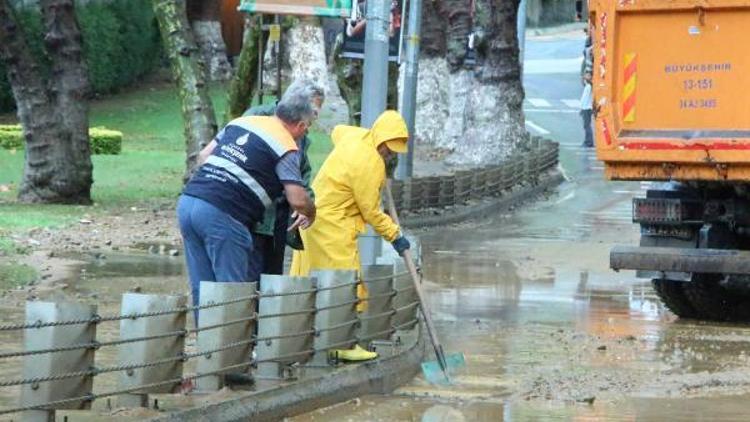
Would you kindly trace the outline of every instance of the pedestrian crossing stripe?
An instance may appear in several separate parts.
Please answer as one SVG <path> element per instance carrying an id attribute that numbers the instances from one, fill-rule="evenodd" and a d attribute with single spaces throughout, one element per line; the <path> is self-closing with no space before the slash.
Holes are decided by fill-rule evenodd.
<path id="1" fill-rule="evenodd" d="M 631 123 L 635 121 L 636 101 L 637 60 L 637 55 L 634 53 L 629 53 L 625 55 L 625 57 L 623 96 L 623 121 L 627 123 Z"/>

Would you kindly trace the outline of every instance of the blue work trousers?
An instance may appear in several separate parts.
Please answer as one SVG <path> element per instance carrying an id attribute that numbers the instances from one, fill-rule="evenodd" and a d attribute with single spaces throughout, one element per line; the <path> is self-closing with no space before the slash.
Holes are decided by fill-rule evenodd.
<path id="1" fill-rule="evenodd" d="M 258 263 L 261 259 L 252 259 L 255 252 L 253 246 L 252 235 L 246 226 L 229 215 L 206 201 L 183 194 L 178 201 L 177 212 L 180 229 L 183 239 L 186 260 L 191 289 L 193 304 L 197 306 L 200 302 L 200 281 L 233 282 L 251 282 L 259 280 L 261 269 Z M 198 320 L 196 311 L 196 325 Z"/>

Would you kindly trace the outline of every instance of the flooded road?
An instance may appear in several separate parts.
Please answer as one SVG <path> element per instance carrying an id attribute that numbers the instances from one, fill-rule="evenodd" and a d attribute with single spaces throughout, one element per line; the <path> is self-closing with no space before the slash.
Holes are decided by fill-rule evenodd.
<path id="1" fill-rule="evenodd" d="M 423 267 L 432 311 L 446 352 L 465 352 L 467 365 L 451 387 L 429 386 L 421 377 L 387 397 L 365 397 L 349 403 L 297 417 L 295 421 L 329 420 L 418 421 L 479 420 L 483 421 L 576 420 L 747 420 L 745 403 L 750 395 L 750 326 L 679 321 L 657 300 L 649 281 L 636 279 L 633 272 L 615 273 L 608 268 L 609 249 L 616 244 L 638 244 L 638 227 L 630 222 L 631 197 L 645 192 L 646 184 L 605 182 L 592 152 L 570 147 L 563 150 L 563 161 L 571 179 L 545 199 L 496 219 L 422 233 Z"/>
<path id="2" fill-rule="evenodd" d="M 561 167 L 569 180 L 544 199 L 489 220 L 421 233 L 424 271 L 430 303 L 446 352 L 465 352 L 467 366 L 451 387 L 430 386 L 420 377 L 388 396 L 371 396 L 297 417 L 293 421 L 408 421 L 667 420 L 747 420 L 747 402 L 750 397 L 750 326 L 677 320 L 657 299 L 648 280 L 638 280 L 632 272 L 615 273 L 608 268 L 610 250 L 615 244 L 637 245 L 640 229 L 631 222 L 631 198 L 645 195 L 649 182 L 605 182 L 602 167 L 591 150 L 579 147 L 583 137 L 579 115 L 568 107 L 580 93 L 579 74 L 558 73 L 550 63 L 547 70 L 525 76 L 526 100 L 525 109 L 530 128 L 561 142 Z M 568 61 L 580 55 L 583 36 L 563 37 L 528 42 L 527 58 Z"/>

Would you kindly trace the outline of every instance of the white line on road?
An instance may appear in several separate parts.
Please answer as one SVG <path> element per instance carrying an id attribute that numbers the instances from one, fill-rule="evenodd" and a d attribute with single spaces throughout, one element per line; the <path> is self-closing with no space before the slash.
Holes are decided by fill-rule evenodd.
<path id="1" fill-rule="evenodd" d="M 546 59 L 524 60 L 524 75 L 539 74 L 571 74 L 580 73 L 581 65 L 583 58 L 582 55 L 580 58 L 568 59 Z"/>
<path id="2" fill-rule="evenodd" d="M 575 192 L 571 192 L 569 193 L 555 202 L 555 204 L 560 204 L 564 202 L 574 198 L 575 196 Z"/>
<path id="3" fill-rule="evenodd" d="M 563 99 L 562 102 L 567 106 L 574 109 L 580 109 L 581 104 L 579 99 Z"/>
<path id="4" fill-rule="evenodd" d="M 551 107 L 551 103 L 548 101 L 544 99 L 540 98 L 527 98 L 527 101 L 533 105 L 535 107 L 539 107 L 543 108 L 547 107 Z"/>
<path id="5" fill-rule="evenodd" d="M 524 110 L 525 112 L 536 113 L 555 113 L 574 114 L 578 114 L 579 112 L 578 110 L 566 109 L 539 109 L 525 108 Z"/>
<path id="6" fill-rule="evenodd" d="M 547 135 L 551 132 L 542 127 L 529 120 L 526 120 L 526 125 L 535 131 L 540 135 Z"/>

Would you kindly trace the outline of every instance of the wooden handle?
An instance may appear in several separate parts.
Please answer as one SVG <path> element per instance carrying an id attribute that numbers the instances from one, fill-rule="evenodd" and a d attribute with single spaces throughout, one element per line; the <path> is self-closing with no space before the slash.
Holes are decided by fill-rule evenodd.
<path id="1" fill-rule="evenodd" d="M 411 255 L 411 251 L 408 249 L 404 251 L 402 256 L 409 273 L 410 273 L 420 305 L 420 307 L 431 342 L 434 348 L 438 360 L 445 371 L 444 365 L 445 359 L 440 342 L 439 342 L 429 310 L 424 299 L 421 284 L 417 270 Z M 390 215 L 396 224 L 400 226 L 398 215 L 393 198 L 391 190 L 391 180 L 388 179 L 385 186 L 386 200 Z"/>

